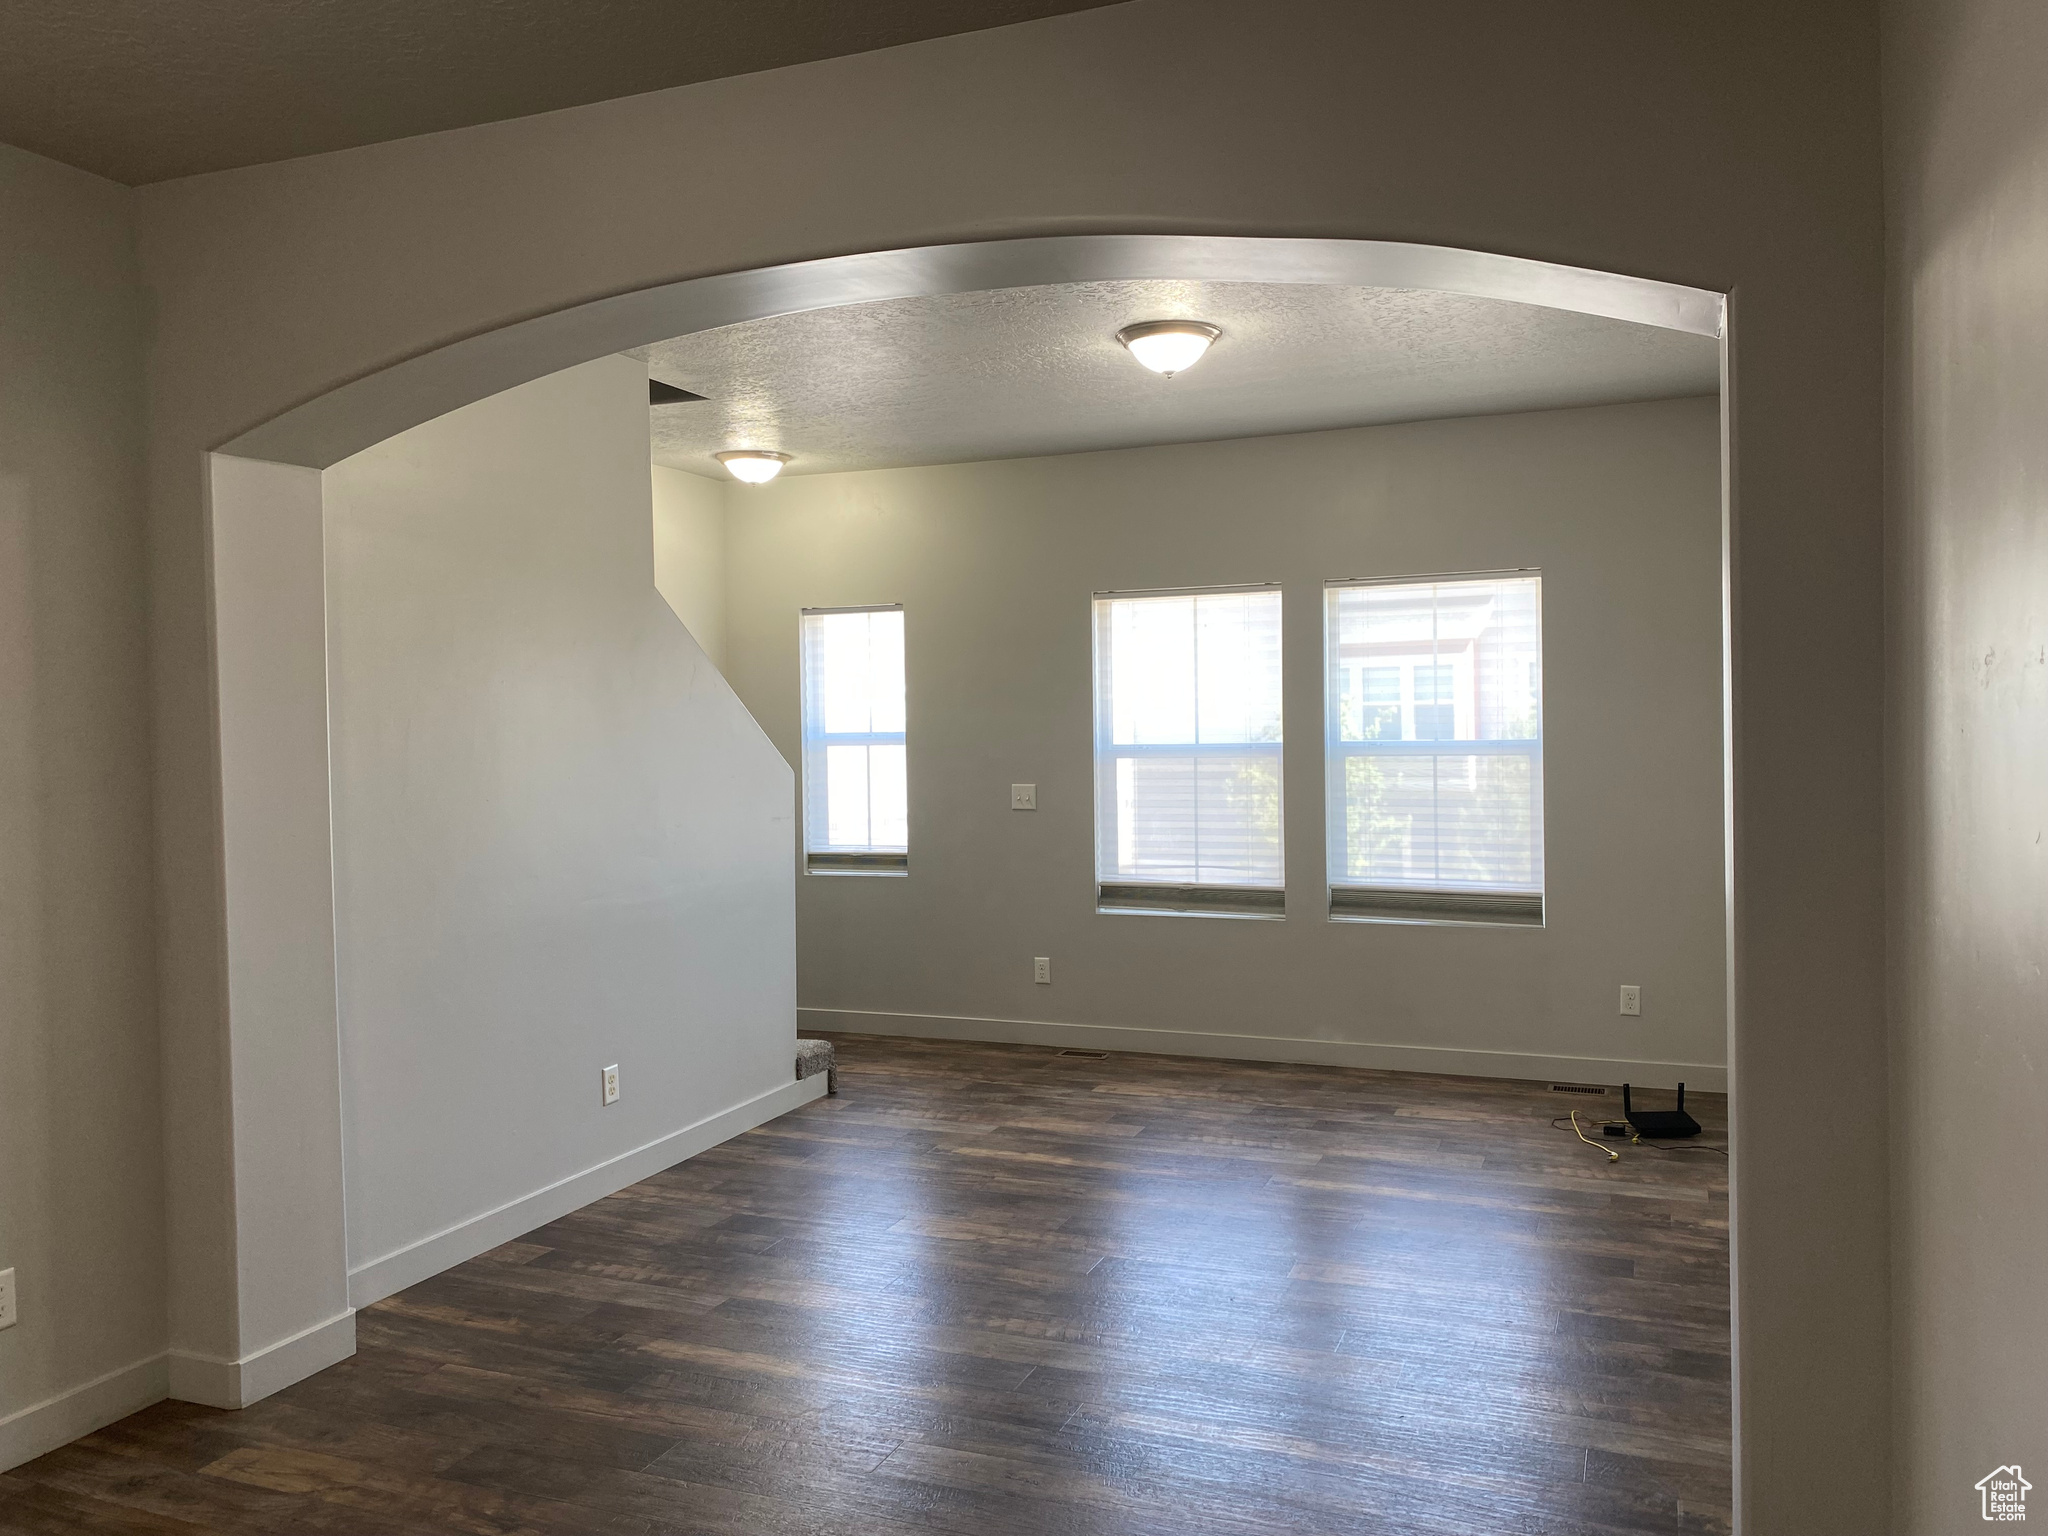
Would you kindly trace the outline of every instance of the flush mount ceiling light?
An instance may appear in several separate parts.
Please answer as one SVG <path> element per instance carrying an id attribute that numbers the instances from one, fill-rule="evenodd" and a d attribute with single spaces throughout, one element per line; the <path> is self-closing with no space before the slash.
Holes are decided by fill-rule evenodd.
<path id="1" fill-rule="evenodd" d="M 1194 320 L 1160 320 L 1129 325 L 1117 332 L 1117 339 L 1142 365 L 1169 378 L 1198 362 L 1221 333 L 1217 326 Z"/>
<path id="2" fill-rule="evenodd" d="M 713 455 L 736 479 L 749 484 L 763 484 L 775 478 L 791 459 L 790 455 L 771 451 L 750 449 L 723 451 Z"/>

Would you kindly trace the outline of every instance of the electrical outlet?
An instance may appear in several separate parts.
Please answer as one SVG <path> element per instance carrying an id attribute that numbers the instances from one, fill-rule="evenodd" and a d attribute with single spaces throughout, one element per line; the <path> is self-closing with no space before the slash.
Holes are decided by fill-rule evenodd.
<path id="1" fill-rule="evenodd" d="M 620 1097 L 620 1087 L 619 1068 L 616 1063 L 602 1068 L 602 1103 L 607 1106 L 617 1103 Z"/>
<path id="2" fill-rule="evenodd" d="M 1035 784 L 1012 784 L 1011 789 L 1011 809 L 1019 811 L 1035 811 L 1037 807 Z"/>
<path id="3" fill-rule="evenodd" d="M 18 1321 L 16 1298 L 15 1269 L 11 1268 L 0 1270 L 0 1329 L 12 1328 Z"/>
<path id="4" fill-rule="evenodd" d="M 1625 984 L 1620 987 L 1619 1013 L 1624 1016 L 1641 1016 L 1641 1003 L 1640 986 Z"/>
<path id="5" fill-rule="evenodd" d="M 1033 979 L 1036 984 L 1051 984 L 1051 970 L 1049 957 L 1040 956 L 1033 959 Z"/>

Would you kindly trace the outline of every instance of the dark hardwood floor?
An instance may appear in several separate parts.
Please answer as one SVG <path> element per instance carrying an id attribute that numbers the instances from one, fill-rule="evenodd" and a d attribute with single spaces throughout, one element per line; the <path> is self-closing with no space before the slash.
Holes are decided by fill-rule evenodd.
<path id="1" fill-rule="evenodd" d="M 356 1357 L 239 1414 L 167 1402 L 0 1478 L 0 1530 L 19 1533 L 730 1533 L 747 1536 L 1271 1536 L 1275 1533 L 1600 1533 L 1728 1530 L 1730 1493 L 1726 1162 L 1713 1153 L 1626 1149 L 1616 1164 L 1550 1122 L 1582 1101 L 1530 1084 L 1124 1055 L 1092 1060 L 1036 1049 L 849 1037 L 840 1041 L 842 1091 L 362 1312 Z M 1725 1145 L 1723 1101 L 1699 1096 L 1705 1141 Z"/>

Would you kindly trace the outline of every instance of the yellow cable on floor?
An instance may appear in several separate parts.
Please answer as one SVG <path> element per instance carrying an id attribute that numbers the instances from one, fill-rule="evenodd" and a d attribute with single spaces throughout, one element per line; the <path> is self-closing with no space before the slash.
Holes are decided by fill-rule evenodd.
<path id="1" fill-rule="evenodd" d="M 1618 1151 L 1593 1141 L 1585 1136 L 1578 1123 L 1576 1115 L 1576 1111 L 1572 1111 L 1570 1116 L 1574 1131 L 1582 1141 L 1606 1152 L 1611 1162 L 1618 1162 L 1619 1158 Z"/>

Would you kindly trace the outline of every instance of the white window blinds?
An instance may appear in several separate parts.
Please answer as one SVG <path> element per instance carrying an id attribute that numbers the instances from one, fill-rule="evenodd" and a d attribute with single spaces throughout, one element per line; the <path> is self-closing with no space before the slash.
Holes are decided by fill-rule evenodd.
<path id="1" fill-rule="evenodd" d="M 1333 915 L 1541 923 L 1543 890 L 1541 584 L 1537 573 L 1329 585 L 1326 589 L 1328 852 Z"/>
<path id="2" fill-rule="evenodd" d="M 1102 907 L 1277 914 L 1283 909 L 1282 816 L 1281 599 L 1277 588 L 1101 595 L 1095 599 L 1095 763 L 1098 885 Z"/>
<path id="3" fill-rule="evenodd" d="M 904 616 L 900 606 L 843 610 L 805 610 L 801 617 L 801 650 L 804 806 L 807 867 L 814 872 L 903 873 L 907 868 L 907 805 Z"/>

